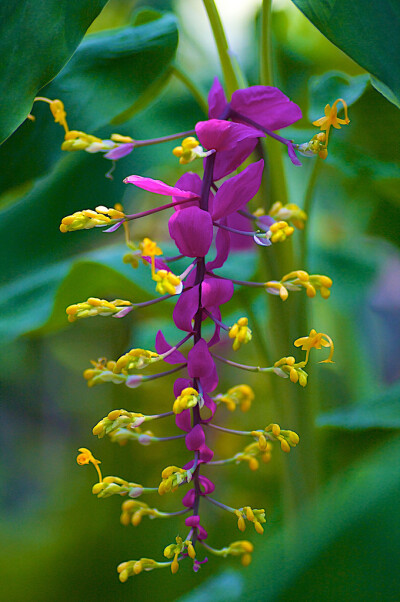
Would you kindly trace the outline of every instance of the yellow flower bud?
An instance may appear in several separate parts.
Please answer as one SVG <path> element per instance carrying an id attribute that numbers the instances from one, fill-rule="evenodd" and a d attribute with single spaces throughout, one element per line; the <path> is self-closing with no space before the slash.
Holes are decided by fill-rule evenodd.
<path id="1" fill-rule="evenodd" d="M 141 561 L 137 561 L 134 565 L 133 567 L 133 571 L 136 575 L 142 572 L 143 568 L 142 562 Z"/>
<path id="2" fill-rule="evenodd" d="M 178 572 L 179 568 L 179 563 L 175 557 L 173 561 L 171 564 L 171 570 L 172 574 L 176 574 Z"/>
<path id="3" fill-rule="evenodd" d="M 258 534 L 263 534 L 264 532 L 264 530 L 260 522 L 256 521 L 255 520 L 254 525 L 255 529 Z"/>
<path id="4" fill-rule="evenodd" d="M 240 531 L 244 532 L 246 528 L 245 520 L 244 520 L 243 516 L 239 516 L 238 521 L 238 527 Z"/>
<path id="5" fill-rule="evenodd" d="M 282 451 L 289 453 L 291 448 L 287 441 L 284 439 L 282 439 L 281 442 L 280 441 Z"/>

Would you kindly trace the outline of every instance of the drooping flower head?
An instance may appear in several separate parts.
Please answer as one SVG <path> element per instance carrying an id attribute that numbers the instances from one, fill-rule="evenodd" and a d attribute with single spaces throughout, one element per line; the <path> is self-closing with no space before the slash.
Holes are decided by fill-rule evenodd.
<path id="1" fill-rule="evenodd" d="M 238 352 L 253 339 L 248 316 L 240 315 L 229 325 L 223 322 L 223 307 L 233 296 L 235 286 L 258 287 L 285 300 L 290 292 L 304 289 L 311 298 L 319 291 L 327 299 L 332 282 L 328 277 L 296 270 L 268 283 L 248 282 L 225 277 L 223 269 L 234 247 L 258 244 L 266 254 L 272 244 L 283 243 L 294 233 L 294 227 L 302 228 L 307 217 L 297 205 L 274 202 L 269 213 L 249 210 L 248 205 L 259 192 L 264 171 L 264 160 L 251 161 L 251 156 L 261 137 L 270 136 L 284 144 L 293 163 L 300 166 L 293 142 L 275 132 L 301 119 L 300 108 L 275 87 L 257 86 L 235 91 L 229 103 L 217 78 L 209 93 L 209 119 L 196 124 L 192 135 L 186 136 L 174 152 L 182 166 L 202 158 L 204 171 L 203 177 L 188 171 L 173 185 L 148 177 L 129 175 L 123 182 L 149 192 L 150 210 L 128 215 L 120 206 L 110 209 L 103 207 L 76 213 L 63 219 L 61 232 L 107 226 L 106 232 L 114 232 L 123 225 L 129 252 L 124 260 L 135 268 L 141 261 L 147 265 L 160 297 L 142 302 L 120 300 L 108 301 L 91 297 L 86 302 L 73 304 L 67 310 L 70 321 L 91 316 L 122 318 L 130 312 L 175 297 L 176 301 L 172 317 L 175 327 L 182 333 L 180 341 L 168 342 L 161 330 L 156 333 L 154 350 L 134 347 L 115 360 L 101 358 L 83 373 L 89 386 L 110 383 L 136 389 L 145 383 L 174 374 L 176 378 L 170 396 L 166 395 L 158 413 L 151 416 L 136 410 L 115 409 L 93 427 L 93 434 L 101 439 L 106 436 L 122 445 L 132 442 L 143 445 L 167 445 L 171 439 L 182 439 L 190 458 L 184 465 L 178 458 L 162 470 L 160 482 L 148 487 L 114 476 L 102 477 L 97 461 L 88 449 L 81 447 L 78 464 L 94 463 L 100 481 L 93 486 L 93 493 L 102 499 L 112 495 L 129 496 L 122 504 L 121 523 L 138 526 L 144 517 L 180 520 L 179 533 L 173 542 L 164 544 L 164 561 L 145 558 L 124 562 L 117 567 L 121 582 L 144 571 L 167 567 L 176 575 L 182 561 L 191 561 L 196 573 L 210 555 L 240 557 L 244 567 L 250 563 L 253 544 L 246 540 L 236 541 L 222 548 L 214 548 L 209 542 L 206 507 L 211 504 L 227 512 L 241 532 L 250 522 L 258 535 L 264 532 L 266 512 L 248 505 L 233 507 L 217 499 L 225 494 L 207 476 L 208 466 L 245 463 L 253 471 L 270 461 L 274 441 L 286 454 L 299 443 L 299 435 L 274 423 L 247 431 L 225 429 L 220 423 L 222 409 L 249 411 L 255 395 L 249 385 L 233 383 L 225 393 L 219 393 L 218 363 L 222 362 L 239 369 L 264 374 L 274 374 L 305 387 L 308 375 L 303 371 L 312 348 L 330 347 L 329 362 L 333 352 L 333 343 L 327 335 L 314 331 L 294 342 L 306 352 L 306 360 L 298 362 L 291 356 L 279 359 L 273 366 L 263 367 L 237 363 L 221 355 L 218 346 L 221 341 L 231 342 L 233 351 Z M 177 249 L 178 255 L 168 257 L 150 235 L 137 244 L 131 240 L 128 222 L 167 210 L 171 212 L 168 222 L 168 232 Z M 107 149 L 106 157 L 116 161 L 138 145 L 133 139 L 113 134 L 110 141 L 92 140 L 86 133 L 67 130 L 64 143 L 71 150 L 80 146 L 89 153 Z M 229 458 L 214 458 L 209 435 L 211 429 L 227 436 L 238 435 L 247 438 L 246 445 Z M 186 488 L 181 510 L 164 512 L 138 499 L 144 495 L 157 496 L 172 495 L 181 488 Z M 163 437 L 146 428 L 146 423 L 169 418 L 175 419 L 179 434 Z M 169 265 L 178 259 L 188 263 L 182 273 L 175 273 Z M 147 367 L 163 362 L 169 366 L 163 371 L 146 375 Z M 168 198 L 166 203 L 155 207 L 156 195 Z M 204 323 L 213 324 L 210 335 L 204 327 Z M 66 118 L 57 113 L 60 124 Z M 322 125 L 329 133 L 328 121 Z"/>

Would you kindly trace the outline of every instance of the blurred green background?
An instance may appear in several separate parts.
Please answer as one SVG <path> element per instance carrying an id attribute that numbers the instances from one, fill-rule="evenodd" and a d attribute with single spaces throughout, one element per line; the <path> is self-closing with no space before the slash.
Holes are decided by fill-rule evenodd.
<path id="1" fill-rule="evenodd" d="M 161 559 L 163 547 L 174 540 L 183 520 L 145 520 L 136 528 L 119 525 L 121 498 L 100 500 L 91 494 L 94 470 L 76 465 L 76 450 L 88 446 L 102 462 L 103 472 L 151 485 L 158 483 L 161 469 L 168 464 L 180 465 L 190 457 L 181 443 L 119 446 L 92 436 L 91 427 L 112 409 L 124 408 L 151 413 L 170 410 L 172 379 L 157 381 L 134 391 L 108 384 L 88 390 L 81 373 L 98 357 L 116 358 L 133 346 L 152 349 L 155 333 L 160 327 L 172 341 L 176 334 L 171 321 L 172 304 L 158 305 L 115 321 L 102 318 L 67 324 L 65 306 L 91 296 L 145 300 L 154 293 L 144 266 L 135 271 L 123 263 L 123 233 L 105 234 L 98 230 L 61 234 L 57 228 L 63 216 L 82 209 L 122 202 L 129 213 L 146 206 L 146 194 L 122 184 L 123 177 L 135 173 L 174 183 L 184 170 L 172 155 L 173 143 L 139 149 L 118 163 L 112 180 L 104 178 L 111 164 L 98 155 L 61 152 L 62 132 L 43 103 L 34 105 L 35 122 L 25 121 L 0 148 L 3 168 L 0 175 L 1 289 L 0 304 L 2 418 L 0 422 L 2 539 L 0 566 L 5 601 L 98 600 L 181 600 L 185 602 L 237 600 L 399 600 L 397 572 L 399 559 L 400 363 L 400 287 L 398 153 L 399 110 L 372 86 L 367 72 L 323 36 L 290 1 L 274 2 L 272 16 L 273 67 L 275 84 L 303 109 L 303 119 L 288 131 L 297 143 L 308 141 L 316 132 L 310 122 L 322 115 L 325 104 L 341 96 L 348 101 L 351 125 L 333 133 L 327 160 L 319 168 L 311 198 L 311 213 L 305 232 L 294 232 L 294 256 L 306 255 L 306 264 L 296 268 L 329 275 L 334 281 L 330 300 L 298 298 L 286 301 L 292 339 L 278 342 L 288 356 L 306 324 L 330 335 L 335 342 L 335 365 L 321 365 L 312 357 L 307 390 L 277 378 L 238 374 L 231 369 L 220 369 L 220 393 L 235 383 L 249 382 L 257 394 L 249 414 L 219 410 L 218 423 L 245 429 L 276 422 L 299 432 L 301 444 L 287 456 L 274 449 L 272 462 L 252 474 L 245 465 L 209 468 L 210 477 L 217 481 L 217 499 L 236 506 L 265 507 L 269 523 L 262 538 L 248 528 L 245 535 L 256 545 L 252 564 L 244 570 L 238 561 L 211 559 L 197 575 L 183 565 L 176 576 L 160 569 L 119 584 L 115 568 L 122 561 L 145 556 Z M 205 94 L 219 70 L 215 44 L 200 0 L 159 1 L 109 0 L 69 63 L 39 94 L 64 100 L 70 126 L 106 138 L 114 131 L 143 140 L 189 129 L 205 115 L 185 85 L 171 70 L 172 60 L 189 74 Z M 259 2 L 219 1 L 218 5 L 232 49 L 250 84 L 258 83 Z M 226 324 L 248 311 L 255 326 L 254 342 L 233 359 L 263 365 L 272 345 L 268 321 L 282 301 L 239 292 L 223 311 Z M 225 273 L 279 280 L 273 264 L 280 261 L 279 248 L 271 262 L 255 250 L 233 254 Z M 208 507 L 205 522 L 213 546 L 220 547 L 242 537 L 231 517 Z M 303 206 L 315 160 L 303 158 L 301 169 L 284 160 L 290 200 Z M 134 223 L 134 240 L 148 236 L 162 243 L 167 239 L 166 217 Z M 217 459 L 242 450 L 243 442 L 228 436 L 209 437 Z M 145 499 L 160 509 L 178 510 L 181 494 Z M 268 179 L 253 205 L 268 207 L 280 198 L 272 197 Z M 166 12 L 154 22 L 142 11 L 131 26 L 133 13 L 144 6 Z M 174 434 L 173 424 L 155 424 L 155 434 Z M 70 55 L 63 57 L 41 86 L 56 74 Z M 30 27 L 47 26 L 38 15 Z M 287 327 L 275 322 L 275 332 Z"/>

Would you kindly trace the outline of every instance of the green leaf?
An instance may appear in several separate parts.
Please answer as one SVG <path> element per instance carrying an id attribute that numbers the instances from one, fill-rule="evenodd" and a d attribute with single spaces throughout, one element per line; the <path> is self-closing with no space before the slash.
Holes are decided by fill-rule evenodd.
<path id="1" fill-rule="evenodd" d="M 372 429 L 381 428 L 393 429 L 400 428 L 400 384 L 397 384 L 369 398 L 339 409 L 322 414 L 317 419 L 317 425 L 321 427 L 338 428 L 352 430 Z"/>
<path id="2" fill-rule="evenodd" d="M 143 23 L 140 18 L 142 11 L 137 15 L 133 25 L 113 30 L 88 35 L 81 44 L 71 60 L 56 78 L 39 93 L 51 99 L 58 98 L 64 102 L 69 128 L 108 138 L 115 128 L 101 132 L 97 131 L 119 116 L 117 123 L 121 123 L 121 115 L 133 106 L 128 115 L 133 115 L 153 101 L 167 81 L 169 72 L 168 68 L 175 55 L 178 39 L 177 24 L 174 15 L 145 10 Z M 32 111 L 36 118 L 35 122 L 25 121 L 9 140 L 0 148 L 0 161 L 5 161 L 9 167 L 0 174 L 0 193 L 8 189 L 45 173 L 60 159 L 64 130 L 54 122 L 47 103 L 37 102 Z M 153 19 L 148 21 L 150 11 Z"/>
<path id="3" fill-rule="evenodd" d="M 398 59 L 400 51 L 399 41 L 400 17 L 400 4 L 391 0 L 380 0 L 380 2 L 351 2 L 344 0 L 293 0 L 294 3 L 317 28 L 333 43 L 381 82 L 390 90 L 390 94 L 400 99 L 400 65 Z"/>
<path id="4" fill-rule="evenodd" d="M 175 54 L 178 41 L 177 21 L 174 15 L 158 13 L 151 21 L 147 21 L 117 29 L 88 35 L 83 41 L 75 55 L 56 79 L 47 86 L 44 92 L 52 98 L 61 95 L 67 110 L 71 129 L 84 129 L 84 131 L 93 131 L 107 123 L 139 99 L 156 78 L 160 76 L 169 65 Z"/>
<path id="5" fill-rule="evenodd" d="M 398 492 L 400 485 L 400 472 L 393 469 L 400 463 L 400 441 L 398 437 L 375 449 L 367 456 L 350 466 L 328 484 L 310 504 L 302 509 L 292 522 L 270 534 L 266 540 L 256 539 L 252 564 L 242 572 L 245 580 L 244 593 L 240 599 L 249 602 L 264 600 L 282 601 L 295 599 L 308 602 L 366 600 L 398 600 L 400 595 L 397 566 L 399 550 L 398 532 L 400 512 Z M 207 580 L 196 592 L 200 596 L 208 592 Z M 207 598 L 209 602 L 218 602 L 218 597 L 212 595 Z"/>
<path id="6" fill-rule="evenodd" d="M 343 98 L 349 107 L 355 103 L 362 95 L 369 84 L 370 78 L 367 74 L 364 74 L 352 77 L 340 71 L 331 71 L 320 76 L 313 76 L 309 82 L 309 94 L 310 100 L 308 116 L 311 122 L 323 115 L 323 109 L 327 103 L 332 104 L 337 98 Z"/>
<path id="7" fill-rule="evenodd" d="M 135 279 L 142 283 L 145 278 L 145 274 L 132 273 L 132 278 L 129 278 L 121 272 L 99 262 L 88 260 L 74 262 L 68 273 L 61 283 L 55 295 L 53 307 L 50 315 L 42 326 L 29 332 L 28 334 L 41 335 L 56 331 L 67 326 L 65 309 L 71 304 L 84 301 L 89 297 L 104 298 L 111 301 L 115 298 L 121 298 L 135 302 L 148 300 L 150 296 L 142 287 L 135 283 Z M 107 250 L 107 260 L 117 265 L 118 258 L 121 262 L 123 249 Z"/>
<path id="8" fill-rule="evenodd" d="M 381 93 L 383 96 L 398 108 L 400 108 L 400 102 L 398 98 L 394 94 L 389 87 L 384 84 L 376 78 L 372 76 L 370 76 L 371 83 L 377 91 Z"/>
<path id="9" fill-rule="evenodd" d="M 68 155 L 61 161 L 57 171 L 37 182 L 23 200 L 1 212 L 0 231 L 2 242 L 0 250 L 0 269 L 2 276 L 0 287 L 0 334 L 6 341 L 43 325 L 51 312 L 55 294 L 77 257 L 106 264 L 119 270 L 125 278 L 144 280 L 127 265 L 122 264 L 122 256 L 125 251 L 125 246 L 94 251 L 91 249 L 120 240 L 123 233 L 107 234 L 98 229 L 63 234 L 58 230 L 62 217 L 77 210 L 99 204 L 108 206 L 111 202 L 120 202 L 127 187 L 119 176 L 113 183 L 104 177 L 104 161 L 98 157 L 84 153 L 77 155 Z M 87 294 L 84 281 L 79 285 L 75 282 L 75 301 L 79 301 L 79 293 Z M 137 162 L 140 167 L 144 159 L 138 157 Z M 115 297 L 121 296 L 116 287 Z"/>
<path id="10" fill-rule="evenodd" d="M 13 0 L 0 3 L 0 56 L 2 57 L 0 69 L 0 79 L 3 85 L 2 98 L 2 109 L 0 119 L 0 142 L 7 138 L 26 118 L 32 107 L 33 100 L 39 90 L 53 78 L 67 62 L 73 54 L 89 26 L 101 11 L 107 0 L 48 0 L 44 2 L 36 2 L 32 0 Z"/>
<path id="11" fill-rule="evenodd" d="M 204 585 L 199 586 L 189 593 L 179 598 L 177 602 L 208 602 L 213 601 L 224 602 L 228 602 L 242 599 L 244 580 L 240 574 L 231 570 L 227 570 L 220 574 L 207 580 L 207 587 L 205 590 Z"/>

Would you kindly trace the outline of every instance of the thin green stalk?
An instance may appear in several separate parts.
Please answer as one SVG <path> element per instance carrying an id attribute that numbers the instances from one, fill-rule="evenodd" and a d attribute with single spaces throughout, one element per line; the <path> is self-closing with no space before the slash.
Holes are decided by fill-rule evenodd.
<path id="1" fill-rule="evenodd" d="M 315 421 L 318 410 L 318 402 L 320 391 L 316 366 L 310 368 L 309 383 L 306 388 L 301 394 L 299 401 L 302 407 L 297 409 L 299 430 L 305 435 L 303 439 L 305 456 L 310 459 L 310 469 L 307 475 L 308 482 L 307 486 L 309 493 L 315 492 L 318 486 L 320 467 L 318 449 L 318 434 L 315 427 Z M 296 306 L 297 319 L 296 324 L 298 336 L 306 335 L 314 324 L 309 320 L 313 301 L 303 294 L 298 296 Z M 317 157 L 312 167 L 304 197 L 303 208 L 310 218 L 311 214 L 316 182 L 322 165 L 322 160 Z M 300 244 L 298 251 L 298 264 L 300 269 L 307 269 L 309 262 L 309 233 L 310 225 L 308 221 L 301 235 Z"/>
<path id="2" fill-rule="evenodd" d="M 181 81 L 191 93 L 198 104 L 206 116 L 208 113 L 208 105 L 207 100 L 203 92 L 199 89 L 195 83 L 182 68 L 176 65 L 172 65 L 172 71 L 173 75 Z"/>
<path id="3" fill-rule="evenodd" d="M 271 44 L 271 0 L 263 0 L 262 3 L 261 22 L 260 45 L 260 82 L 264 85 L 272 85 L 273 78 L 272 75 Z"/>
<path id="4" fill-rule="evenodd" d="M 217 48 L 226 88 L 227 94 L 229 99 L 235 90 L 239 89 L 239 84 L 231 58 L 228 44 L 221 20 L 216 6 L 214 0 L 203 0 L 204 6 L 207 13 Z"/>
<path id="5" fill-rule="evenodd" d="M 295 338 L 293 330 L 293 319 L 296 315 L 296 301 L 289 298 L 286 302 L 282 302 L 279 298 L 268 296 L 269 314 L 270 353 L 275 361 L 292 353 L 291 345 Z M 283 475 L 284 480 L 286 511 L 291 515 L 307 496 L 306 473 L 311 468 L 307 466 L 307 458 L 299 447 L 297 451 L 284 465 L 285 469 Z M 279 201 L 285 204 L 289 201 L 281 144 L 271 138 L 267 137 L 262 146 L 267 151 L 269 172 L 269 198 L 270 204 Z M 271 36 L 271 0 L 262 0 L 260 47 L 260 84 L 268 86 L 273 85 Z M 290 428 L 297 430 L 298 422 L 299 391 L 298 385 L 278 380 L 274 385 L 275 404 L 279 400 L 280 410 L 279 419 Z M 295 268 L 293 244 L 290 239 L 283 243 L 274 245 L 265 256 L 265 260 L 268 273 L 273 272 L 272 277 L 278 279 Z M 302 443 L 307 435 L 299 430 Z"/>
<path id="6" fill-rule="evenodd" d="M 288 195 L 282 153 L 282 145 L 268 136 L 263 143 L 267 151 L 270 175 L 270 188 L 271 198 L 273 202 L 280 201 L 285 205 L 288 201 Z M 260 43 L 260 70 L 259 77 L 261 85 L 269 86 L 273 85 L 272 58 L 271 29 L 271 0 L 262 0 L 261 22 Z"/>
<path id="7" fill-rule="evenodd" d="M 315 185 L 319 174 L 322 161 L 319 157 L 316 157 L 309 178 L 304 198 L 303 209 L 309 217 L 311 212 L 314 196 Z M 301 257 L 300 265 L 303 266 L 307 265 L 307 264 L 309 233 L 309 221 L 307 224 L 302 234 L 300 249 L 300 259 Z"/>

